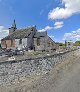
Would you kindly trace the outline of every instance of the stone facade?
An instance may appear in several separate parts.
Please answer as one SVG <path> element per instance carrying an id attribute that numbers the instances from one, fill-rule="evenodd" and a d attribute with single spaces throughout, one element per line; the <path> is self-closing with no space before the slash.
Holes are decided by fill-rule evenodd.
<path id="1" fill-rule="evenodd" d="M 55 43 L 47 34 L 47 32 L 38 32 L 36 28 L 36 26 L 34 26 L 22 29 L 17 29 L 16 26 L 15 20 L 11 28 L 9 28 L 9 35 L 1 40 L 2 49 L 3 48 L 10 49 L 14 48 L 18 48 L 23 49 L 21 48 L 26 48 L 30 50 L 32 50 L 32 49 L 36 51 L 42 51 L 49 50 L 47 51 L 54 49 Z"/>
<path id="2" fill-rule="evenodd" d="M 11 48 L 15 48 L 15 40 L 3 40 L 5 41 L 1 41 L 1 44 L 3 48 L 7 48 L 7 49 Z"/>
<path id="3" fill-rule="evenodd" d="M 34 38 L 34 47 L 36 48 L 34 48 L 37 52 L 38 50 L 41 51 L 47 50 L 47 40 L 46 42 L 47 38 L 48 37 L 42 37 L 38 38 Z"/>
<path id="4" fill-rule="evenodd" d="M 46 35 L 45 37 L 34 38 L 34 47 L 35 47 L 35 49 L 37 52 L 39 49 L 40 51 L 50 51 L 50 50 L 53 50 L 56 49 L 56 45 L 55 42 L 50 39 L 49 39 L 49 36 Z M 38 42 L 39 41 L 39 42 Z M 38 44 L 39 43 L 39 44 Z"/>

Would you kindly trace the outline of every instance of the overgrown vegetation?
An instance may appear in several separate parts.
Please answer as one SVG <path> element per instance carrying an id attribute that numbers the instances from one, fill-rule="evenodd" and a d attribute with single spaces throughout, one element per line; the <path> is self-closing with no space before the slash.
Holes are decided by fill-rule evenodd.
<path id="1" fill-rule="evenodd" d="M 80 44 L 80 41 L 76 41 L 75 43 Z"/>
<path id="2" fill-rule="evenodd" d="M 58 46 L 64 46 L 66 45 L 62 43 Z"/>

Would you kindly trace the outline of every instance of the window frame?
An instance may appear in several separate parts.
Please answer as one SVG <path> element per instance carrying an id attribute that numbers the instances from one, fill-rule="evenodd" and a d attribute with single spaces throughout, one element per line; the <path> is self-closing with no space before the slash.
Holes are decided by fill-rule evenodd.
<path id="1" fill-rule="evenodd" d="M 22 39 L 19 39 L 19 45 L 23 44 L 22 43 Z"/>
<path id="2" fill-rule="evenodd" d="M 40 38 L 37 38 L 37 46 L 40 46 Z"/>

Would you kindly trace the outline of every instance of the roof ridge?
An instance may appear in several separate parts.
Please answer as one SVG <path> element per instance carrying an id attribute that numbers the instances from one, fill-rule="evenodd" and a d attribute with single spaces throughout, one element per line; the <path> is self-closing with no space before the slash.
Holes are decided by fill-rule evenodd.
<path id="1" fill-rule="evenodd" d="M 26 27 L 17 29 L 15 30 L 20 30 L 24 29 L 35 28 L 35 26 L 30 26 Z"/>
<path id="2" fill-rule="evenodd" d="M 17 29 L 11 34 L 2 39 L 2 40 L 6 40 L 5 39 L 7 40 L 8 39 L 15 39 L 24 38 L 28 37 L 30 33 L 30 32 L 33 30 L 31 29 L 36 27 L 30 26 L 32 27 L 28 27 L 24 29 Z M 34 30 L 35 30 L 36 29 L 34 29 Z"/>

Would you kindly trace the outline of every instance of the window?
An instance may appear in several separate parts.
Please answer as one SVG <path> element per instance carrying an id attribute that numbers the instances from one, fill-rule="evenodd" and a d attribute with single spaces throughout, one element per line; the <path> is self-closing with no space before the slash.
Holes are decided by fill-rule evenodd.
<path id="1" fill-rule="evenodd" d="M 13 46 L 13 40 L 11 40 L 11 46 Z"/>
<path id="2" fill-rule="evenodd" d="M 5 45 L 7 49 L 7 45 L 5 40 Z"/>
<path id="3" fill-rule="evenodd" d="M 19 44 L 22 44 L 22 39 L 20 39 L 19 42 Z"/>
<path id="4" fill-rule="evenodd" d="M 40 38 L 37 38 L 37 44 L 39 47 L 40 43 Z"/>

